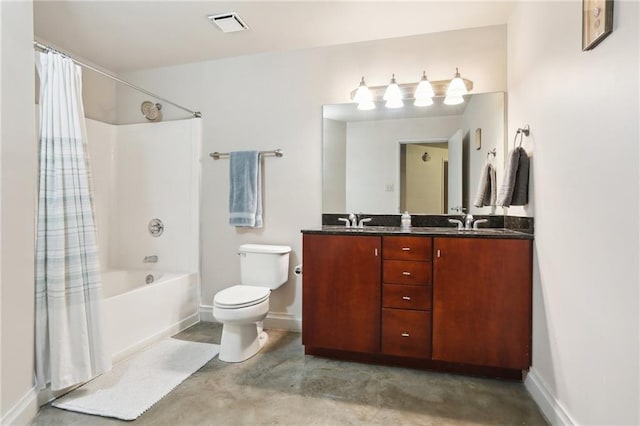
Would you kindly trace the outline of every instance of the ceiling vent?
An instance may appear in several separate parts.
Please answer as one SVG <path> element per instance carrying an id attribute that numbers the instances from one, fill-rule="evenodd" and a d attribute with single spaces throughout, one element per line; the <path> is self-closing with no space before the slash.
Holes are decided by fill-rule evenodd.
<path id="1" fill-rule="evenodd" d="M 242 31 L 248 29 L 248 27 L 237 14 L 232 12 L 233 13 L 228 13 L 213 15 L 209 15 L 208 19 L 217 26 L 225 33 L 229 32 L 233 32 Z"/>

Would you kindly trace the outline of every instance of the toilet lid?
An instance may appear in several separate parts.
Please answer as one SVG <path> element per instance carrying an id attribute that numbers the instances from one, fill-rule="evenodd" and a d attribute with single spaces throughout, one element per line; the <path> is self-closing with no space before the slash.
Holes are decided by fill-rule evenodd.
<path id="1" fill-rule="evenodd" d="M 238 308 L 251 306 L 262 302 L 268 298 L 270 294 L 270 290 L 266 287 L 262 287 L 243 285 L 236 285 L 225 289 L 217 293 L 214 298 L 214 305 L 224 308 Z"/>

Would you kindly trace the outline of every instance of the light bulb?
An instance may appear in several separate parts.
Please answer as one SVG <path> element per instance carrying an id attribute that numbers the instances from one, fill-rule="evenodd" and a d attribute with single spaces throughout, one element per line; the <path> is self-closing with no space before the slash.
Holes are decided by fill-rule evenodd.
<path id="1" fill-rule="evenodd" d="M 414 98 L 418 99 L 422 99 L 427 97 L 430 98 L 434 96 L 434 91 L 432 86 L 426 76 L 426 72 L 423 70 L 423 75 L 416 89 L 414 94 Z"/>
<path id="2" fill-rule="evenodd" d="M 467 94 L 467 90 L 465 85 L 458 71 L 458 68 L 456 68 L 456 73 L 454 77 L 449 84 L 446 94 L 448 96 L 456 97 L 461 96 Z"/>
<path id="3" fill-rule="evenodd" d="M 400 108 L 404 106 L 402 99 L 390 99 L 385 103 L 385 107 L 390 108 Z"/>
<path id="4" fill-rule="evenodd" d="M 393 101 L 394 105 L 396 105 L 398 101 L 402 104 L 402 94 L 400 89 L 395 79 L 395 74 L 393 74 L 390 83 L 387 87 L 384 94 L 383 99 L 386 101 Z M 396 107 L 398 106 L 393 106 Z"/>
<path id="5" fill-rule="evenodd" d="M 433 105 L 433 101 L 431 97 L 426 97 L 422 98 L 415 98 L 414 105 L 415 106 L 420 107 Z"/>
<path id="6" fill-rule="evenodd" d="M 353 101 L 359 103 L 367 102 L 371 102 L 373 97 L 369 89 L 366 85 L 363 76 L 360 83 L 360 84 L 354 96 Z"/>
<path id="7" fill-rule="evenodd" d="M 449 105 L 456 105 L 460 104 L 464 102 L 464 98 L 461 96 L 451 96 L 447 95 L 444 100 L 444 104 Z"/>
<path id="8" fill-rule="evenodd" d="M 371 110 L 376 108 L 375 103 L 372 101 L 365 101 L 358 103 L 357 109 L 360 110 Z"/>

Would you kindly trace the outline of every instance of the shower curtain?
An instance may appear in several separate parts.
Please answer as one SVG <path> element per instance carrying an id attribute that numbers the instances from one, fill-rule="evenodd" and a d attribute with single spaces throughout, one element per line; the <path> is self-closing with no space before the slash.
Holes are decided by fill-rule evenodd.
<path id="1" fill-rule="evenodd" d="M 36 248 L 35 323 L 36 349 L 35 360 L 37 387 L 42 390 L 50 382 L 52 390 L 58 390 L 86 381 L 111 368 L 111 357 L 105 346 L 101 309 L 102 299 L 99 262 L 90 184 L 82 94 L 81 69 L 72 60 L 56 53 L 37 53 L 36 63 L 40 77 L 40 121 L 39 198 Z"/>

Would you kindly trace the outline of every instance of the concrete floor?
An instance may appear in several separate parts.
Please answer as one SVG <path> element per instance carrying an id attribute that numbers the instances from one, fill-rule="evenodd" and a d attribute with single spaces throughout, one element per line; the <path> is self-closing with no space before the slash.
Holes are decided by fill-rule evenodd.
<path id="1" fill-rule="evenodd" d="M 299 333 L 269 331 L 269 343 L 256 357 L 239 364 L 226 364 L 214 358 L 136 420 L 135 425 L 249 425 L 258 424 L 313 425 L 381 424 L 388 425 L 460 425 L 483 424 L 520 425 L 547 425 L 545 420 L 521 383 L 476 378 L 409 369 L 344 362 L 304 355 Z M 45 405 L 39 412 L 31 425 L 108 425 L 127 422 L 65 411 Z M 219 343 L 221 326 L 213 323 L 199 323 L 174 337 L 187 340 Z"/>

